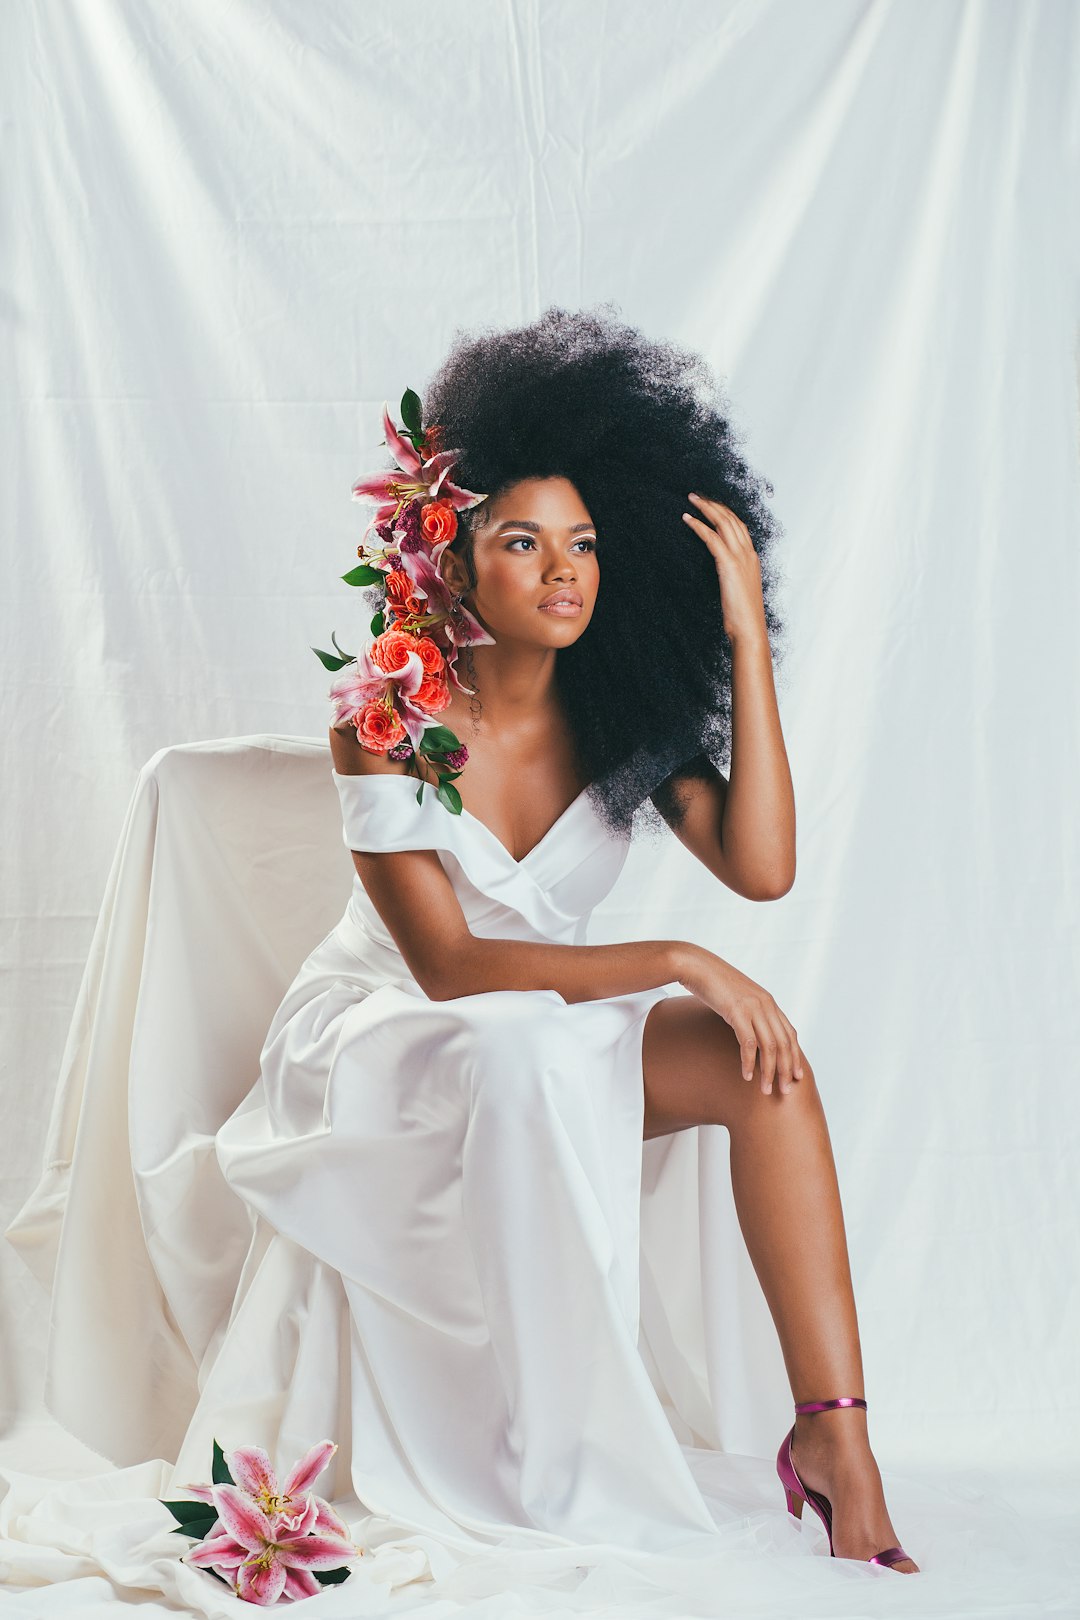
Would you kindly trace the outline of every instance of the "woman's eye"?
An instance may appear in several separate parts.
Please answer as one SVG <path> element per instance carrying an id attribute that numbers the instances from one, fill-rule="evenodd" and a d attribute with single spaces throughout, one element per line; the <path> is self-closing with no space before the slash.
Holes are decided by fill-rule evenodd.
<path id="1" fill-rule="evenodd" d="M 535 545 L 534 537 L 522 535 L 513 537 L 508 541 L 507 549 L 515 545 L 523 543 L 531 545 Z M 589 550 L 596 550 L 596 540 L 590 537 L 586 537 L 575 543 L 575 545 L 584 546 Z"/>

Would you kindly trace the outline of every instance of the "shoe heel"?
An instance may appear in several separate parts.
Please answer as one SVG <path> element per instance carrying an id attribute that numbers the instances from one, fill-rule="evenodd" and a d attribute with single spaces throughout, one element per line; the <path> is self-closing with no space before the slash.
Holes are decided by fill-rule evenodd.
<path id="1" fill-rule="evenodd" d="M 776 1461 L 776 1469 L 785 1492 L 788 1511 L 801 1522 L 804 1504 L 808 1499 L 815 1513 L 821 1521 L 828 1537 L 830 1556 L 835 1556 L 832 1533 L 832 1507 L 828 1497 L 807 1487 L 798 1490 L 792 1480 L 802 1485 L 791 1458 L 791 1448 L 794 1432 L 793 1427 L 781 1442 Z M 864 1397 L 838 1397 L 820 1401 L 795 1403 L 796 1414 L 813 1413 L 837 1408 L 852 1407 L 866 1409 L 867 1403 Z M 909 1556 L 901 1546 L 893 1546 L 874 1555 L 867 1561 L 873 1564 L 885 1566 L 909 1560 Z M 804 1492 L 809 1490 L 809 1498 Z"/>

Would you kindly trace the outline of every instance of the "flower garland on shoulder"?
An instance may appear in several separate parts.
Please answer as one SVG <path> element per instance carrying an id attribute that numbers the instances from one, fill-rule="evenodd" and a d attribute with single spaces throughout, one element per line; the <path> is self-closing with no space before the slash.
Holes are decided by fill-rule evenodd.
<path id="1" fill-rule="evenodd" d="M 454 484 L 448 475 L 462 452 L 442 447 L 443 428 L 438 423 L 423 427 L 420 396 L 407 388 L 400 404 L 402 427 L 396 426 L 383 402 L 385 440 L 397 467 L 362 476 L 352 487 L 352 498 L 379 503 L 357 550 L 361 563 L 342 576 L 347 585 L 379 588 L 379 606 L 369 625 L 375 639 L 357 654 L 345 654 L 331 634 L 338 655 L 311 648 L 329 671 L 350 668 L 329 687 L 336 725 L 350 721 L 364 750 L 413 763 L 419 753 L 438 771 L 437 797 L 450 812 L 461 814 L 461 798 L 453 783 L 469 753 L 452 730 L 435 718 L 451 703 L 451 686 L 470 696 L 473 692 L 456 674 L 457 653 L 462 646 L 495 641 L 443 581 L 439 566 L 442 553 L 458 533 L 458 513 L 488 498 Z M 422 778 L 416 796 L 420 802 L 425 784 Z"/>

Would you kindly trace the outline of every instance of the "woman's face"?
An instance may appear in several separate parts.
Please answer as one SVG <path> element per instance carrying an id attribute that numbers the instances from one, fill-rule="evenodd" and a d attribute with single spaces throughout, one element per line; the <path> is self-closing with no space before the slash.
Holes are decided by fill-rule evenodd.
<path id="1" fill-rule="evenodd" d="M 454 590 L 463 590 L 463 602 L 500 643 L 514 639 L 534 645 L 557 647 L 574 643 L 588 625 L 595 605 L 599 582 L 596 530 L 576 487 L 565 477 L 521 480 L 483 504 L 484 521 L 474 530 L 473 560 L 477 583 L 473 590 L 466 590 L 466 570 L 450 546 L 442 555 L 442 575 Z"/>

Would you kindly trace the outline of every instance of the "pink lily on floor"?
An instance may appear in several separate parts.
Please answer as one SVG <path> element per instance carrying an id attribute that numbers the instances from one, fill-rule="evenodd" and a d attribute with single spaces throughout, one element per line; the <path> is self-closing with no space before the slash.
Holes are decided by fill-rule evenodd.
<path id="1" fill-rule="evenodd" d="M 236 1543 L 223 1520 L 218 1518 L 208 1534 L 201 1543 L 197 1543 L 203 1555 L 197 1561 L 201 1567 L 212 1567 L 235 1582 L 237 1569 L 247 1556 L 247 1551 Z"/>
<path id="2" fill-rule="evenodd" d="M 198 1567 L 215 1568 L 229 1575 L 240 1598 L 267 1607 L 284 1595 L 289 1600 L 316 1595 L 322 1588 L 312 1571 L 335 1568 L 362 1554 L 362 1550 L 338 1534 L 319 1534 L 315 1528 L 319 1510 L 311 1494 L 295 1514 L 285 1513 L 277 1506 L 273 1519 L 258 1506 L 247 1492 L 232 1484 L 213 1485 L 212 1499 L 226 1531 L 209 1535 L 186 1552 L 186 1561 Z M 280 1504 L 284 1498 L 275 1493 L 274 1500 Z"/>
<path id="3" fill-rule="evenodd" d="M 326 1500 L 310 1491 L 310 1486 L 327 1465 L 338 1448 L 336 1443 L 325 1440 L 311 1447 L 293 1466 L 280 1487 L 274 1466 L 265 1450 L 258 1447 L 240 1447 L 224 1454 L 229 1471 L 237 1487 L 248 1495 L 259 1509 L 270 1517 L 292 1517 L 304 1512 L 309 1493 L 316 1507 L 315 1530 L 344 1538 L 348 1536 L 348 1528 Z M 216 1504 L 215 1486 L 210 1484 L 188 1484 L 180 1487 L 202 1501 Z"/>

